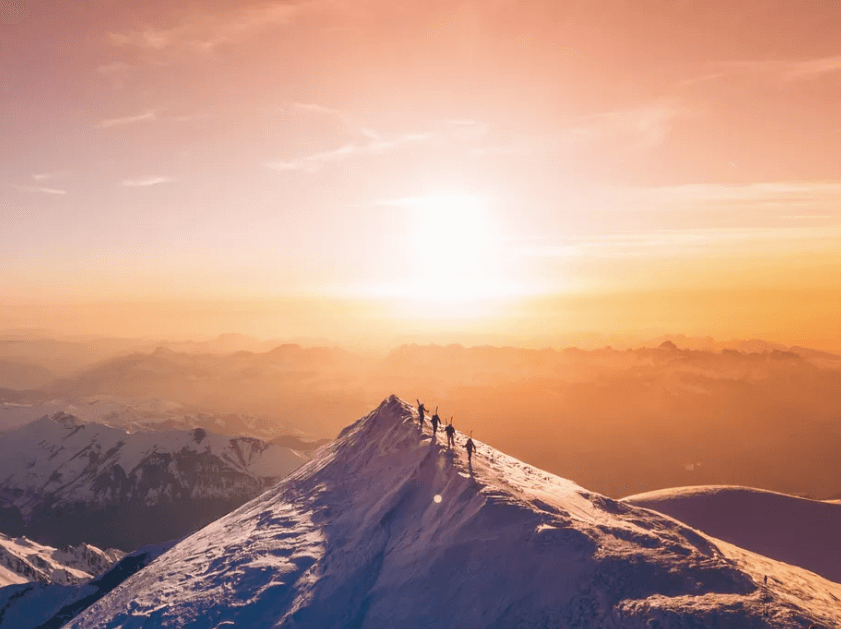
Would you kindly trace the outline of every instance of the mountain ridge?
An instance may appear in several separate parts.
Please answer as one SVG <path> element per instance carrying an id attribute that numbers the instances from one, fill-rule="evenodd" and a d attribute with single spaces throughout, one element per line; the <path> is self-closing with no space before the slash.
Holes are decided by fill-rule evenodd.
<path id="1" fill-rule="evenodd" d="M 393 396 L 326 445 L 313 460 L 257 498 L 186 539 L 72 621 L 68 629 L 126 629 L 164 627 L 274 626 L 300 629 L 331 627 L 460 627 L 498 629 L 513 627 L 697 628 L 711 626 L 770 627 L 764 611 L 766 602 L 775 627 L 797 628 L 838 618 L 841 587 L 810 573 L 717 542 L 672 519 L 585 490 L 574 483 L 525 464 L 480 443 L 472 467 L 463 461 L 464 434 L 456 435 L 457 451 L 432 443 L 428 428 L 419 432 L 416 416 L 406 403 Z M 763 589 L 763 575 L 772 574 L 773 591 Z"/>

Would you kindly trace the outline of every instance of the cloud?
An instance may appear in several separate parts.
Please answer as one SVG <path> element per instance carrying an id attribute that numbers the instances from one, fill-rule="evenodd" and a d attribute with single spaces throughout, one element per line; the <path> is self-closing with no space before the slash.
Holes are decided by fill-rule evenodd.
<path id="1" fill-rule="evenodd" d="M 97 68 L 97 71 L 104 76 L 109 76 L 123 73 L 132 68 L 131 65 L 124 62 L 114 62 L 102 65 Z"/>
<path id="2" fill-rule="evenodd" d="M 796 204 L 800 206 L 831 205 L 837 206 L 841 201 L 841 182 L 831 181 L 784 181 L 741 184 L 693 184 L 647 188 L 634 188 L 624 189 L 621 194 L 656 203 L 683 203 L 692 202 L 708 204 L 752 206 L 776 206 L 781 207 Z"/>
<path id="3" fill-rule="evenodd" d="M 777 59 L 732 61 L 719 64 L 714 71 L 681 80 L 675 84 L 679 86 L 687 86 L 711 82 L 736 76 L 752 75 L 767 78 L 774 81 L 791 82 L 815 80 L 828 76 L 841 74 L 841 55 L 800 60 L 785 60 Z"/>
<path id="4" fill-rule="evenodd" d="M 789 62 L 783 73 L 785 78 L 792 80 L 807 80 L 817 78 L 824 75 L 841 73 L 841 55 L 819 58 L 809 60 L 794 62 Z"/>
<path id="5" fill-rule="evenodd" d="M 171 182 L 174 181 L 171 177 L 160 176 L 158 177 L 152 177 L 140 179 L 133 179 L 123 180 L 120 184 L 121 186 L 134 188 L 139 187 L 148 187 Z"/>
<path id="6" fill-rule="evenodd" d="M 148 111 L 141 114 L 130 116 L 103 120 L 96 125 L 97 128 L 107 128 L 135 123 L 150 120 L 157 120 L 157 113 L 153 111 Z"/>
<path id="7" fill-rule="evenodd" d="M 488 135 L 489 131 L 488 125 L 480 121 L 469 119 L 465 119 L 457 120 L 451 119 L 444 121 L 447 134 L 455 140 L 467 142 L 473 142 L 481 140 Z"/>
<path id="8" fill-rule="evenodd" d="M 291 108 L 293 111 L 315 113 L 319 114 L 340 116 L 345 114 L 340 110 L 318 104 L 310 103 L 292 103 Z"/>
<path id="9" fill-rule="evenodd" d="M 66 195 L 68 191 L 61 189 L 49 188 L 45 187 L 33 186 L 27 186 L 12 184 L 12 187 L 22 191 L 35 192 L 52 195 Z"/>
<path id="10" fill-rule="evenodd" d="M 242 7 L 224 13 L 191 15 L 181 23 L 167 28 L 158 28 L 147 26 L 124 32 L 109 32 L 106 37 L 112 45 L 120 47 L 134 47 L 153 54 L 180 52 L 203 53 L 211 52 L 219 45 L 240 40 L 259 28 L 289 24 L 299 10 L 300 4 L 293 2 L 281 2 L 275 1 L 254 6 Z"/>
<path id="11" fill-rule="evenodd" d="M 36 173 L 31 175 L 32 179 L 36 181 L 43 181 L 50 180 L 66 176 L 70 173 L 67 171 L 57 171 L 53 172 Z"/>
<path id="12" fill-rule="evenodd" d="M 619 187 L 602 196 L 599 191 L 581 191 L 581 205 L 590 211 L 593 207 L 615 215 L 624 212 L 638 218 L 644 211 L 671 217 L 679 216 L 681 212 L 703 208 L 711 224 L 706 227 L 663 229 L 596 234 L 588 237 L 559 240 L 552 238 L 533 238 L 516 246 L 517 253 L 527 257 L 560 258 L 583 256 L 655 256 L 704 250 L 713 247 L 733 246 L 738 247 L 752 243 L 762 247 L 804 246 L 809 243 L 817 248 L 841 237 L 841 221 L 832 219 L 841 219 L 841 181 L 782 181 L 744 184 L 694 184 L 659 187 Z M 741 217 L 742 225 L 732 227 L 733 217 Z M 723 219 L 729 226 L 714 225 Z"/>
<path id="13" fill-rule="evenodd" d="M 270 162 L 265 166 L 278 171 L 299 171 L 309 173 L 316 173 L 328 164 L 359 156 L 381 155 L 403 146 L 420 144 L 432 138 L 431 134 L 425 133 L 416 133 L 404 134 L 392 139 L 384 139 L 372 129 L 360 129 L 361 134 L 369 141 L 364 143 L 354 144 L 348 144 L 336 149 L 315 154 L 289 161 Z"/>
<path id="14" fill-rule="evenodd" d="M 750 251 L 752 247 L 780 247 L 806 245 L 815 248 L 837 241 L 841 236 L 841 227 L 743 227 L 733 228 L 711 227 L 688 229 L 670 229 L 595 235 L 590 237 L 557 242 L 550 239 L 537 239 L 531 244 L 527 244 L 514 248 L 520 256 L 536 258 L 550 258 L 599 257 L 603 258 L 654 257 L 681 255 L 706 252 L 713 248 L 727 247 L 740 251 Z"/>
<path id="15" fill-rule="evenodd" d="M 655 147 L 663 143 L 670 132 L 675 119 L 686 114 L 685 110 L 670 103 L 653 103 L 638 107 L 599 113 L 580 117 L 570 122 L 561 132 L 561 141 L 565 143 L 574 142 L 592 143 L 601 141 L 622 142 L 637 148 Z"/>
<path id="16" fill-rule="evenodd" d="M 446 194 L 442 195 L 412 196 L 392 199 L 381 199 L 376 201 L 375 205 L 386 207 L 411 208 L 424 208 L 438 204 L 448 207 L 459 205 L 474 207 L 491 199 L 490 197 L 471 194 Z"/>

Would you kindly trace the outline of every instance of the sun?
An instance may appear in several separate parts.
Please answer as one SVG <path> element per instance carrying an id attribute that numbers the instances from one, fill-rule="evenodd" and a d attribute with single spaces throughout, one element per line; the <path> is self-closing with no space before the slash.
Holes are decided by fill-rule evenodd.
<path id="1" fill-rule="evenodd" d="M 418 198 L 413 219 L 417 225 L 415 238 L 418 250 L 423 252 L 421 259 L 428 279 L 438 281 L 456 276 L 478 272 L 484 267 L 492 244 L 490 220 L 486 200 L 480 197 L 464 195 L 443 195 Z"/>
<path id="2" fill-rule="evenodd" d="M 381 203 L 396 209 L 402 237 L 398 245 L 402 252 L 392 267 L 381 270 L 389 279 L 383 282 L 370 284 L 362 288 L 366 296 L 386 300 L 394 309 L 394 315 L 405 320 L 415 320 L 419 323 L 434 320 L 438 323 L 476 321 L 495 317 L 504 303 L 522 297 L 527 286 L 508 247 L 496 198 L 474 194 L 458 194 L 449 193 L 406 197 Z"/>
<path id="3" fill-rule="evenodd" d="M 493 255 L 495 240 L 495 231 L 487 199 L 473 195 L 435 195 L 416 198 L 409 209 L 411 213 L 410 221 L 413 226 L 414 251 L 418 252 L 412 264 L 412 281 L 419 291 L 428 298 L 449 299 L 477 296 L 485 293 L 494 275 L 496 265 Z"/>

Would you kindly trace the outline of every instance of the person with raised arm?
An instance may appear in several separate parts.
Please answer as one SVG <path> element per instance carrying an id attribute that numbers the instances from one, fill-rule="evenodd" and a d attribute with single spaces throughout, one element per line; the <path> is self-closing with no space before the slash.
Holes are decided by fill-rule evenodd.
<path id="1" fill-rule="evenodd" d="M 424 422 L 424 415 L 426 411 L 426 410 L 423 403 L 416 399 L 418 403 L 418 408 L 419 420 L 421 429 L 423 428 Z"/>

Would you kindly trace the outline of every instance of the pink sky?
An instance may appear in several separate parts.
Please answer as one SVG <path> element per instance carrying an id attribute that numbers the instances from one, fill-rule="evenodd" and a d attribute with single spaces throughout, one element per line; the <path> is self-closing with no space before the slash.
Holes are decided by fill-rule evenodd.
<path id="1" fill-rule="evenodd" d="M 767 330 L 789 339 L 831 343 L 841 281 L 841 6 L 831 2 L 653 0 L 649 2 L 447 1 L 206 1 L 29 0 L 24 3 L 0 0 L 0 298 L 8 314 L 0 328 L 56 323 L 51 308 L 60 303 L 194 300 L 299 299 L 386 300 L 396 312 L 422 302 L 432 320 L 482 321 L 490 329 L 487 301 L 594 297 L 612 293 L 640 305 L 672 294 L 671 316 L 635 314 L 636 326 L 703 328 L 748 336 L 761 329 L 758 308 L 696 312 L 705 290 L 753 296 L 764 290 L 786 305 Z M 613 325 L 604 315 L 554 323 L 555 328 Z M 805 313 L 793 296 L 799 290 L 824 295 Z M 524 318 L 524 333 L 535 333 L 544 320 Z M 683 302 L 673 295 L 688 290 L 697 297 Z"/>

